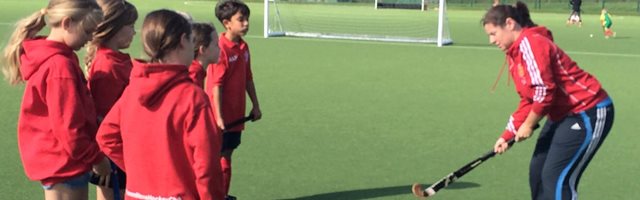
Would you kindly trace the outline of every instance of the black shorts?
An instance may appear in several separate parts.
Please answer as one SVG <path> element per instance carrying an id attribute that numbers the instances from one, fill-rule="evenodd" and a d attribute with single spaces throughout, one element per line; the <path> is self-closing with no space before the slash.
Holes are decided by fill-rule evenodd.
<path id="1" fill-rule="evenodd" d="M 229 150 L 233 150 L 237 148 L 240 145 L 241 141 L 241 135 L 242 135 L 240 131 L 231 131 L 229 132 L 223 132 L 222 151 Z"/>
<path id="2" fill-rule="evenodd" d="M 126 187 L 126 173 L 121 169 L 115 165 L 111 160 L 111 167 L 114 168 L 111 173 L 110 184 L 109 182 L 107 188 L 113 188 L 114 186 L 114 178 L 117 179 L 118 187 L 120 189 L 125 189 Z M 91 173 L 91 176 L 89 182 L 95 185 L 101 186 L 105 186 L 99 184 L 99 179 L 100 177 L 93 173 Z"/>

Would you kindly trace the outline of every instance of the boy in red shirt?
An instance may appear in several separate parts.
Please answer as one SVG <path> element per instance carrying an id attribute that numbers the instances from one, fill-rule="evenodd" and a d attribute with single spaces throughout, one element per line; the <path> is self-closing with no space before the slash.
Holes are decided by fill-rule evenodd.
<path id="1" fill-rule="evenodd" d="M 220 131 L 216 128 L 210 104 L 204 91 L 195 85 L 188 76 L 187 67 L 193 59 L 194 47 L 190 25 L 185 18 L 173 11 L 165 10 L 157 10 L 149 13 L 144 20 L 141 33 L 145 52 L 150 58 L 149 62 L 134 60 L 129 85 L 107 115 L 101 125 L 96 138 L 103 152 L 115 163 L 127 173 L 127 186 L 125 195 L 127 199 L 166 199 L 203 200 L 224 198 L 221 169 L 218 161 L 220 157 Z"/>
<path id="2" fill-rule="evenodd" d="M 220 57 L 218 63 L 211 65 L 208 69 L 207 85 L 206 90 L 212 100 L 217 125 L 223 132 L 222 156 L 220 163 L 222 167 L 226 192 L 227 196 L 226 199 L 235 199 L 235 197 L 228 195 L 231 177 L 231 156 L 234 150 L 240 143 L 241 133 L 244 128 L 243 124 L 227 129 L 224 124 L 244 118 L 246 101 L 245 90 L 248 95 L 253 105 L 250 115 L 253 115 L 253 121 L 261 119 L 261 113 L 253 79 L 251 70 L 249 49 L 247 44 L 242 38 L 249 31 L 249 20 L 250 10 L 244 3 L 238 0 L 225 0 L 219 2 L 216 6 L 215 14 L 218 19 L 226 29 L 221 35 L 219 41 L 220 51 Z"/>
<path id="3" fill-rule="evenodd" d="M 218 45 L 218 36 L 217 32 L 212 24 L 202 23 L 195 23 L 191 25 L 194 37 L 195 47 L 194 52 L 195 58 L 192 62 L 189 68 L 189 75 L 193 82 L 200 87 L 204 89 L 204 81 L 206 74 L 204 67 L 210 65 L 208 64 L 217 62 L 218 57 L 220 52 Z"/>
<path id="4" fill-rule="evenodd" d="M 18 143 L 22 163 L 28 179 L 39 181 L 44 189 L 44 199 L 87 199 L 89 174 L 91 170 L 105 178 L 110 171 L 109 162 L 100 151 L 94 139 L 97 126 L 94 104 L 86 87 L 86 81 L 80 67 L 76 53 L 91 38 L 91 34 L 102 18 L 102 13 L 98 5 L 93 1 L 70 0 L 62 1 L 51 0 L 46 7 L 19 21 L 17 27 L 4 51 L 3 71 L 11 84 L 26 83 L 17 125 Z M 50 28 L 48 36 L 36 36 L 47 24 Z"/>

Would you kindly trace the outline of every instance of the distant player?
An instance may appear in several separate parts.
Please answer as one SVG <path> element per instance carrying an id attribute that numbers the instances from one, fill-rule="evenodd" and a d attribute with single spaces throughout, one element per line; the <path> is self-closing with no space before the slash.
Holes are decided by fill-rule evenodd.
<path id="1" fill-rule="evenodd" d="M 39 181 L 44 192 L 44 200 L 66 199 L 83 200 L 88 199 L 88 183 L 91 171 L 101 176 L 104 181 L 111 170 L 108 159 L 101 153 L 95 140 L 95 135 L 97 127 L 94 103 L 86 86 L 86 81 L 75 52 L 83 47 L 91 39 L 91 35 L 104 15 L 95 1 L 82 0 L 50 0 L 47 7 L 43 8 L 20 20 L 4 50 L 2 65 L 5 76 L 11 84 L 25 83 L 23 96 L 18 118 L 17 129 L 18 145 L 21 159 L 26 176 L 32 180 Z M 37 35 L 46 25 L 50 28 L 46 36 Z M 7 190 L 15 190 L 19 188 L 7 188 Z M 3 173 L 16 173 L 10 170 Z M 11 199 L 6 196 L 1 199 Z"/>
<path id="2" fill-rule="evenodd" d="M 134 60 L 129 85 L 107 115 L 99 128 L 96 138 L 101 150 L 115 163 L 127 172 L 126 199 L 223 199 L 222 173 L 219 165 L 221 142 L 221 133 L 215 126 L 212 109 L 206 94 L 189 79 L 187 67 L 193 60 L 194 46 L 190 23 L 181 15 L 173 11 L 161 9 L 150 12 L 143 21 L 141 32 L 144 51 L 149 57 L 150 61 Z"/>
<path id="3" fill-rule="evenodd" d="M 567 25 L 578 25 L 580 28 L 582 24 L 581 13 L 581 8 L 582 0 L 571 0 L 570 3 L 570 4 L 572 7 L 572 11 L 567 21 Z"/>
<path id="4" fill-rule="evenodd" d="M 548 200 L 577 199 L 579 182 L 583 173 L 611 130 L 614 119 L 614 108 L 612 100 L 595 77 L 582 69 L 560 48 L 555 44 L 546 28 L 535 24 L 530 17 L 529 11 L 525 3 L 518 1 L 515 6 L 501 5 L 491 8 L 483 18 L 484 29 L 491 43 L 503 50 L 509 61 L 509 71 L 520 99 L 518 107 L 509 118 L 506 128 L 493 146 L 496 153 L 502 153 L 508 150 L 508 141 L 512 139 L 521 142 L 532 136 L 533 130 L 543 118 L 547 119 L 538 137 L 530 164 L 529 179 L 532 200 Z"/>
<path id="5" fill-rule="evenodd" d="M 204 66 L 208 66 L 209 64 L 217 62 L 220 51 L 218 44 L 218 34 L 215 28 L 212 24 L 202 23 L 192 23 L 192 31 L 193 33 L 195 46 L 194 53 L 195 58 L 192 62 L 189 68 L 189 75 L 195 84 L 204 89 L 204 84 L 206 73 Z"/>
<path id="6" fill-rule="evenodd" d="M 89 43 L 86 58 L 88 86 L 94 100 L 99 123 L 102 120 L 121 95 L 125 88 L 129 83 L 129 78 L 132 67 L 131 57 L 127 54 L 120 51 L 129 47 L 135 34 L 134 24 L 138 18 L 138 12 L 134 5 L 126 1 L 116 0 L 99 0 L 98 2 L 104 13 L 103 21 L 99 24 L 96 30 L 93 34 L 93 40 Z M 126 180 L 125 173 L 115 165 L 112 165 L 114 169 L 110 177 L 110 182 L 105 185 L 99 183 L 97 179 L 92 178 L 91 183 L 98 185 L 96 192 L 98 200 L 107 200 L 120 199 L 124 194 Z M 116 191 L 120 191 L 117 195 L 111 190 L 116 187 Z"/>
<path id="7" fill-rule="evenodd" d="M 601 25 L 602 25 L 605 37 L 606 38 L 613 36 L 615 37 L 615 32 L 613 32 L 611 28 L 612 24 L 612 21 L 611 16 L 605 7 L 601 11 L 600 22 L 601 20 Z"/>
<path id="8" fill-rule="evenodd" d="M 261 112 L 252 75 L 249 48 L 248 44 L 241 38 L 249 31 L 249 21 L 250 11 L 247 5 L 239 0 L 222 0 L 216 5 L 215 14 L 218 19 L 223 25 L 225 30 L 219 38 L 220 54 L 219 60 L 216 64 L 212 64 L 207 70 L 207 85 L 206 90 L 212 100 L 216 121 L 218 126 L 223 132 L 222 157 L 220 161 L 224 176 L 226 193 L 227 195 L 226 199 L 231 200 L 236 198 L 228 195 L 231 179 L 231 157 L 233 152 L 239 145 L 241 141 L 241 133 L 244 129 L 243 125 L 226 128 L 225 123 L 233 122 L 244 118 L 246 101 L 246 94 L 248 94 L 253 106 L 250 113 L 253 117 L 253 121 L 261 119 Z"/>

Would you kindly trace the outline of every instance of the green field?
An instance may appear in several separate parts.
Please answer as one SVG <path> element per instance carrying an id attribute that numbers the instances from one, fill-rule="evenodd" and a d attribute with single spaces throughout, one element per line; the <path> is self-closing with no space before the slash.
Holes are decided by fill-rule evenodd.
<path id="1" fill-rule="evenodd" d="M 439 48 L 429 44 L 393 43 L 291 38 L 262 38 L 262 4 L 250 3 L 252 28 L 246 39 L 251 47 L 253 72 L 264 116 L 262 120 L 248 125 L 241 145 L 234 155 L 234 172 L 231 194 L 243 200 L 282 199 L 321 200 L 348 199 L 413 199 L 409 186 L 415 182 L 430 184 L 489 150 L 503 129 L 518 100 L 512 84 L 506 85 L 504 76 L 494 94 L 489 91 L 504 60 L 504 54 L 490 44 L 479 22 L 484 11 L 450 9 L 447 14 L 454 45 Z M 634 124 L 639 122 L 640 105 L 637 78 L 640 73 L 640 16 L 615 15 L 613 28 L 617 33 L 617 38 L 603 39 L 596 13 L 584 15 L 584 23 L 581 28 L 565 26 L 566 14 L 543 13 L 533 11 L 533 21 L 551 28 L 558 44 L 583 68 L 598 77 L 615 102 L 617 116 L 612 132 L 583 176 L 579 189 L 581 200 L 620 199 L 640 199 L 638 161 L 634 160 L 640 157 L 638 129 Z M 464 199 L 495 200 L 529 199 L 528 166 L 535 139 L 531 139 L 516 146 L 505 154 L 489 161 L 436 195 L 433 199 L 460 200 Z M 0 155 L 0 199 L 43 199 L 43 194 L 38 182 L 29 181 L 24 174 L 19 156 L 15 132 L 23 86 L 12 87 L 3 81 L 0 85 L 0 127 L 4 138 L 0 143 L 4 149 Z M 199 21 L 212 21 L 221 30 L 213 15 L 214 2 L 152 1 L 134 0 L 142 16 L 153 9 L 170 8 L 189 12 Z M 0 43 L 3 47 L 13 29 L 12 24 L 18 19 L 45 6 L 45 1 L 2 0 L 0 5 L 3 9 L 0 19 Z M 137 35 L 129 51 L 134 58 L 143 55 Z"/>

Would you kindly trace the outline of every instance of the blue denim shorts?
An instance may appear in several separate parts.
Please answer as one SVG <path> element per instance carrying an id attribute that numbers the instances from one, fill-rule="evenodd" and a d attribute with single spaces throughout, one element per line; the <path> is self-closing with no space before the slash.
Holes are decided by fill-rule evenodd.
<path id="1" fill-rule="evenodd" d="M 81 175 L 76 176 L 66 180 L 64 182 L 58 183 L 67 186 L 65 187 L 74 188 L 87 187 L 89 182 L 90 177 L 91 177 L 89 172 L 88 172 Z M 52 189 L 55 186 L 53 185 L 42 185 L 43 189 L 48 190 Z"/>

